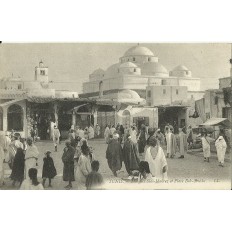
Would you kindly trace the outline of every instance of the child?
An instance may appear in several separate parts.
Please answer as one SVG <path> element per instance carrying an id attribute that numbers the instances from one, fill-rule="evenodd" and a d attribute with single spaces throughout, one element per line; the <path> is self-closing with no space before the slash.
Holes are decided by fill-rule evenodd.
<path id="1" fill-rule="evenodd" d="M 45 156 L 43 160 L 44 161 L 42 174 L 43 182 L 43 186 L 45 186 L 46 179 L 48 178 L 49 180 L 49 187 L 52 187 L 51 183 L 51 179 L 55 177 L 57 174 L 56 167 L 55 169 L 54 163 L 52 157 L 50 157 L 51 152 L 50 151 L 46 151 Z"/>
<path id="2" fill-rule="evenodd" d="M 91 165 L 92 172 L 89 173 L 86 179 L 86 186 L 87 190 L 93 190 L 102 189 L 103 182 L 103 178 L 101 174 L 99 172 L 98 174 L 99 166 L 99 162 L 96 160 L 92 162 Z"/>

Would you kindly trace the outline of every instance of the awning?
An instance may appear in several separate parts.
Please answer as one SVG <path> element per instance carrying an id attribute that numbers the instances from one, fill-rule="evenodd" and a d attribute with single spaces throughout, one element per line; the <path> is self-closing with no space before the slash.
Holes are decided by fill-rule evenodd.
<path id="1" fill-rule="evenodd" d="M 231 124 L 229 120 L 226 118 L 212 118 L 208 119 L 205 123 L 199 125 L 202 126 L 220 126 L 218 125 L 224 126 L 230 128 Z"/>

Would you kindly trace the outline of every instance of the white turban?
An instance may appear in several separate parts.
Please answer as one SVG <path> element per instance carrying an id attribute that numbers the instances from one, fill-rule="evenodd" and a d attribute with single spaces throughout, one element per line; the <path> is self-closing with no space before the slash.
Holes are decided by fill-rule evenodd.
<path id="1" fill-rule="evenodd" d="M 119 134 L 115 133 L 114 135 L 113 133 L 113 139 L 118 139 L 119 138 Z"/>

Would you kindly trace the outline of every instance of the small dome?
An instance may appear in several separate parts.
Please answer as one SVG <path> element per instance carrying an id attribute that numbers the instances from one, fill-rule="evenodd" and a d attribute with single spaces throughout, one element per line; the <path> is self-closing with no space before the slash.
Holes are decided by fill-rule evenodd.
<path id="1" fill-rule="evenodd" d="M 157 62 L 147 62 L 145 63 L 141 66 L 142 74 L 148 75 L 163 74 L 168 74 L 168 72 L 166 68 L 161 64 Z"/>
<path id="2" fill-rule="evenodd" d="M 189 70 L 186 66 L 182 65 L 180 65 L 176 67 L 172 70 L 175 71 L 188 71 Z"/>
<path id="3" fill-rule="evenodd" d="M 105 71 L 103 69 L 99 68 L 100 69 L 96 69 L 92 74 L 93 75 L 104 75 L 105 73 Z"/>
<path id="4" fill-rule="evenodd" d="M 153 52 L 149 49 L 145 47 L 141 46 L 135 46 L 129 49 L 125 52 L 124 56 L 154 56 Z"/>
<path id="5" fill-rule="evenodd" d="M 139 67 L 135 64 L 131 62 L 124 62 L 126 63 L 122 63 L 120 66 L 120 68 L 135 68 Z"/>
<path id="6" fill-rule="evenodd" d="M 118 92 L 118 98 L 121 99 L 130 99 L 139 100 L 141 99 L 138 93 L 132 90 L 126 89 L 124 90 L 122 90 Z"/>

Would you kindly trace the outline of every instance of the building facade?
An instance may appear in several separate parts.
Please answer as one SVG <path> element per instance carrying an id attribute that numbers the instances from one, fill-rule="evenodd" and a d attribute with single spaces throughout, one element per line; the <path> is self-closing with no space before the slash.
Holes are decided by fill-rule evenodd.
<path id="1" fill-rule="evenodd" d="M 123 56 L 119 58 L 119 62 L 110 66 L 107 70 L 99 69 L 95 70 L 92 74 L 89 75 L 89 81 L 84 83 L 83 84 L 83 96 L 95 98 L 101 95 L 107 95 L 112 92 L 115 92 L 127 89 L 135 91 L 139 94 L 141 98 L 146 98 L 146 88 L 148 85 L 165 86 L 183 86 L 187 87 L 187 94 L 188 98 L 200 99 L 203 95 L 201 89 L 201 82 L 200 78 L 192 77 L 192 72 L 188 68 L 183 65 L 179 65 L 169 72 L 159 61 L 159 59 L 152 51 L 145 47 L 139 45 L 129 49 Z"/>

